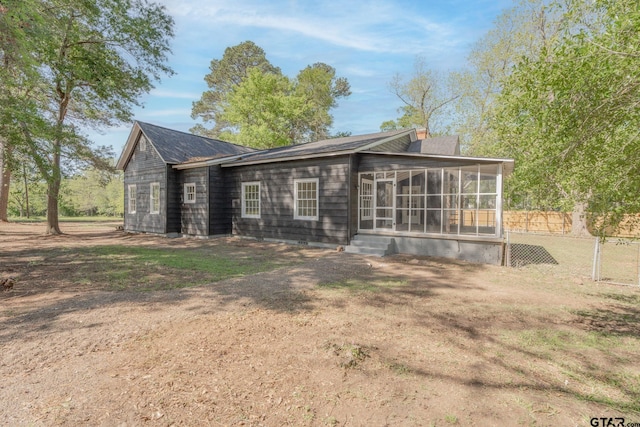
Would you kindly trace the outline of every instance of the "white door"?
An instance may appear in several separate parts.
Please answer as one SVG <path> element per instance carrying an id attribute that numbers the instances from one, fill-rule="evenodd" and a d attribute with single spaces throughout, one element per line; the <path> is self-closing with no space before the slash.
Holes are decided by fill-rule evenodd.
<path id="1" fill-rule="evenodd" d="M 377 230 L 386 230 L 393 231 L 395 228 L 394 217 L 395 219 L 395 196 L 394 191 L 395 183 L 395 179 L 380 179 L 375 181 L 375 215 L 374 228 Z"/>

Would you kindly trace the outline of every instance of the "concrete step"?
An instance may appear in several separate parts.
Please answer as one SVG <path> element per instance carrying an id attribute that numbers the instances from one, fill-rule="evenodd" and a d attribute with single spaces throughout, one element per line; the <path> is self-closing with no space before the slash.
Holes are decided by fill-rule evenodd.
<path id="1" fill-rule="evenodd" d="M 382 236 L 376 235 L 362 235 L 358 234 L 353 237 L 352 242 L 369 242 L 377 244 L 387 243 L 391 243 L 394 241 L 393 237 Z"/>
<path id="2" fill-rule="evenodd" d="M 381 236 L 357 235 L 351 240 L 351 244 L 345 247 L 345 252 L 378 256 L 382 257 L 390 254 L 395 253 L 395 243 L 393 238 Z"/>
<path id="3" fill-rule="evenodd" d="M 363 247 L 349 245 L 345 247 L 345 252 L 350 253 L 360 254 L 371 255 L 382 257 L 388 254 L 386 249 L 374 247 Z"/>

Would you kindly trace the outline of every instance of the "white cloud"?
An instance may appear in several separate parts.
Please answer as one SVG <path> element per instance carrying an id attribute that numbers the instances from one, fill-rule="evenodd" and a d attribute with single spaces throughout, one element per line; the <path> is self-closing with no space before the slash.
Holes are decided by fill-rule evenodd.
<path id="1" fill-rule="evenodd" d="M 180 2 L 179 6 L 169 0 L 164 0 L 167 4 L 169 11 L 176 19 L 188 21 L 191 29 L 193 25 L 204 26 L 212 31 L 224 26 L 236 30 L 240 27 L 274 30 L 285 33 L 292 33 L 340 47 L 375 53 L 407 53 L 420 52 L 451 43 L 455 32 L 445 24 L 417 13 L 425 7 L 417 6 L 418 10 L 406 10 L 391 1 L 345 2 L 319 1 L 310 6 L 306 4 L 302 5 L 297 2 L 275 1 L 266 2 L 253 0 L 221 0 L 206 4 L 198 0 L 187 0 Z"/>

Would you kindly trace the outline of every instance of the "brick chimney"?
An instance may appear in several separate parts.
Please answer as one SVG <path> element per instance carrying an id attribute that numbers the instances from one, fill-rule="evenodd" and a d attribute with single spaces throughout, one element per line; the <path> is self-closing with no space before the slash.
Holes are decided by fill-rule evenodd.
<path id="1" fill-rule="evenodd" d="M 419 140 L 426 139 L 427 137 L 427 132 L 426 128 L 416 128 L 417 139 Z"/>

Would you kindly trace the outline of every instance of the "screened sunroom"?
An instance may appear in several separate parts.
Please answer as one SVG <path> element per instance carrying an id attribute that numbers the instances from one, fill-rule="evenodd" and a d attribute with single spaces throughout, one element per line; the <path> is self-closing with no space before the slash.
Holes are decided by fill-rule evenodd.
<path id="1" fill-rule="evenodd" d="M 379 232 L 409 235 L 468 236 L 501 237 L 502 187 L 502 173 L 503 165 L 499 163 L 480 163 L 468 165 L 419 168 L 411 168 L 380 172 L 360 172 L 358 178 L 358 232 Z"/>

